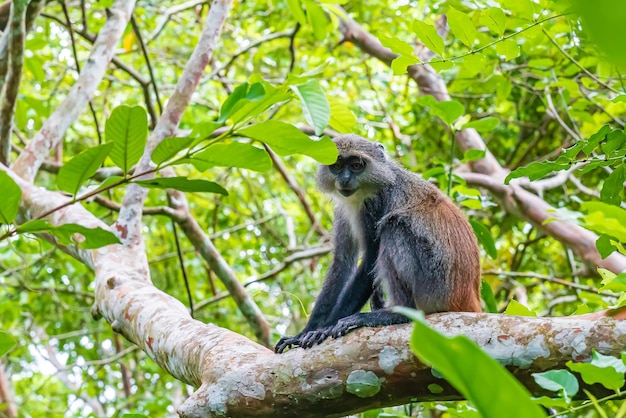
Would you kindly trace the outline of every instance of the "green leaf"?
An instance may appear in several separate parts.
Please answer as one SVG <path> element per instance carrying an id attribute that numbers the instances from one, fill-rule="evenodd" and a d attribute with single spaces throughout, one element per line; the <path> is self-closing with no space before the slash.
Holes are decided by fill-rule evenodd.
<path id="1" fill-rule="evenodd" d="M 138 162 L 142 155 L 145 147 L 148 130 L 147 112 L 140 106 L 128 107 L 130 106 L 122 105 L 115 108 L 106 122 L 105 129 L 106 142 L 113 142 L 113 147 L 110 152 L 110 158 L 126 175 L 134 165 Z"/>
<path id="2" fill-rule="evenodd" d="M 537 314 L 529 309 L 529 308 L 525 306 L 513 299 L 511 299 L 504 313 L 508 315 L 519 316 L 537 317 Z"/>
<path id="3" fill-rule="evenodd" d="M 300 25 L 304 26 L 307 22 L 303 7 L 300 0 L 287 0 L 288 9 Z"/>
<path id="4" fill-rule="evenodd" d="M 446 101 L 438 102 L 433 106 L 431 108 L 432 113 L 436 115 L 446 123 L 450 125 L 463 114 L 465 110 L 463 105 L 459 102 L 455 100 Z"/>
<path id="5" fill-rule="evenodd" d="M 530 400 L 530 393 L 500 364 L 485 353 L 472 341 L 465 336 L 461 335 L 449 338 L 442 335 L 424 323 L 423 314 L 408 308 L 394 308 L 394 310 L 403 314 L 414 320 L 414 328 L 410 343 L 411 348 L 422 361 L 435 369 L 467 399 L 477 408 L 481 416 L 488 418 L 531 418 L 546 417 L 545 412 Z"/>
<path id="6" fill-rule="evenodd" d="M 76 224 L 64 224 L 48 230 L 48 232 L 60 239 L 61 243 L 65 245 L 73 243 L 78 243 L 79 248 L 88 249 L 97 249 L 112 244 L 120 244 L 119 238 L 116 235 L 109 231 L 99 227 L 93 228 L 89 228 Z M 84 239 L 76 238 L 75 234 L 80 234 Z"/>
<path id="7" fill-rule="evenodd" d="M 120 176 L 111 176 L 107 178 L 98 186 L 98 189 L 103 189 L 113 185 L 119 185 L 123 183 L 124 177 Z"/>
<path id="8" fill-rule="evenodd" d="M 582 202 L 581 209 L 588 214 L 583 219 L 587 227 L 597 233 L 602 234 L 606 234 L 617 238 L 626 237 L 626 211 L 620 207 L 602 202 Z"/>
<path id="9" fill-rule="evenodd" d="M 507 9 L 511 10 L 513 16 L 529 20 L 533 20 L 534 16 L 534 3 L 530 0 L 515 0 L 513 1 L 509 1 L 505 3 Z"/>
<path id="10" fill-rule="evenodd" d="M 580 374 L 584 382 L 588 384 L 594 384 L 599 383 L 608 389 L 615 390 L 619 390 L 624 384 L 624 373 L 620 373 L 612 367 L 602 367 L 588 363 L 575 363 L 569 360 L 565 365 L 571 370 L 577 372 Z"/>
<path id="11" fill-rule="evenodd" d="M 563 370 L 551 370 L 541 373 L 533 373 L 532 375 L 538 385 L 544 389 L 556 392 L 560 392 L 567 401 L 569 403 L 572 397 L 578 393 L 579 389 L 579 383 L 575 376 L 567 370 L 561 369 Z"/>
<path id="12" fill-rule="evenodd" d="M 390 49 L 393 52 L 399 55 L 409 56 L 413 56 L 415 51 L 413 46 L 406 42 L 397 38 L 387 36 L 383 34 L 379 34 L 378 38 L 383 46 Z"/>
<path id="13" fill-rule="evenodd" d="M 290 71 L 287 75 L 287 79 L 284 83 L 288 85 L 293 85 L 302 84 L 306 82 L 311 79 L 317 79 L 323 77 L 324 73 L 330 61 L 328 60 L 317 66 L 300 74 L 296 74 Z"/>
<path id="14" fill-rule="evenodd" d="M 600 367 L 612 367 L 618 372 L 623 374 L 626 373 L 626 366 L 622 360 L 622 358 L 618 358 L 613 356 L 608 355 L 604 355 L 598 352 L 594 349 L 592 353 L 592 359 L 591 364 Z M 624 354 L 622 352 L 622 357 Z"/>
<path id="15" fill-rule="evenodd" d="M 468 47 L 471 48 L 478 37 L 478 33 L 471 19 L 467 14 L 450 7 L 446 14 L 449 26 L 455 37 Z"/>
<path id="16" fill-rule="evenodd" d="M 485 150 L 473 149 L 468 149 L 464 154 L 463 158 L 463 162 L 467 162 L 476 161 L 481 159 L 485 157 L 486 153 L 486 151 Z"/>
<path id="17" fill-rule="evenodd" d="M 57 178 L 57 184 L 60 189 L 69 193 L 74 197 L 80 188 L 89 178 L 93 176 L 100 167 L 115 145 L 110 142 L 105 144 L 88 149 L 74 157 L 60 168 Z"/>
<path id="18" fill-rule="evenodd" d="M 599 290 L 602 291 L 612 291 L 617 293 L 626 292 L 626 273 L 621 273 L 617 275 L 607 270 L 598 268 L 598 270 L 601 275 L 603 279 L 601 282 L 602 285 Z"/>
<path id="19" fill-rule="evenodd" d="M 281 89 L 276 89 L 268 84 L 255 83 L 251 88 L 247 97 L 234 104 L 230 114 L 230 118 L 233 124 L 244 124 L 261 114 L 275 104 L 292 99 L 292 95 Z M 256 86 L 260 86 L 264 93 L 259 96 L 253 91 Z"/>
<path id="20" fill-rule="evenodd" d="M 190 160 L 196 169 L 200 171 L 204 171 L 214 166 L 242 168 L 260 172 L 264 172 L 268 170 L 272 167 L 272 162 L 265 150 L 246 143 L 234 142 L 230 143 L 218 143 L 210 146 L 201 152 L 194 155 Z"/>
<path id="21" fill-rule="evenodd" d="M 619 130 L 615 130 L 606 135 L 606 142 L 602 144 L 602 151 L 608 156 L 612 155 L 616 150 L 623 150 L 623 145 L 626 141 L 626 135 L 623 131 Z"/>
<path id="22" fill-rule="evenodd" d="M 454 64 L 451 60 L 439 61 L 434 60 L 429 62 L 429 65 L 437 72 L 448 70 L 452 68 L 454 68 Z"/>
<path id="23" fill-rule="evenodd" d="M 506 39 L 496 44 L 496 51 L 499 55 L 504 56 L 506 61 L 516 58 L 520 55 L 520 48 L 515 39 Z"/>
<path id="24" fill-rule="evenodd" d="M 463 58 L 463 65 L 470 75 L 473 76 L 477 74 L 486 69 L 486 59 L 484 55 L 480 53 L 476 53 L 471 55 L 470 55 Z"/>
<path id="25" fill-rule="evenodd" d="M 608 135 L 612 130 L 609 125 L 605 125 L 592 135 L 587 141 L 583 141 L 583 145 L 582 150 L 585 154 L 587 156 L 591 155 L 596 149 L 601 142 L 605 141 Z"/>
<path id="26" fill-rule="evenodd" d="M 506 29 L 506 17 L 504 13 L 501 8 L 496 7 L 492 7 L 485 10 L 481 13 L 481 21 L 493 32 L 502 37 Z"/>
<path id="27" fill-rule="evenodd" d="M 292 88 L 300 98 L 303 114 L 307 123 L 313 127 L 316 135 L 318 136 L 322 135 L 330 120 L 330 106 L 322 88 L 317 80 L 311 79 L 305 83 L 297 86 L 292 86 Z"/>
<path id="28" fill-rule="evenodd" d="M 495 260 L 497 257 L 497 252 L 494 241 L 489 230 L 486 226 L 481 223 L 471 220 L 470 219 L 470 223 L 478 240 L 491 258 Z"/>
<path id="29" fill-rule="evenodd" d="M 349 133 L 353 131 L 353 128 L 356 123 L 356 118 L 350 109 L 346 106 L 341 103 L 336 99 L 330 97 L 329 101 L 331 118 L 329 123 L 331 127 L 340 133 Z"/>
<path id="30" fill-rule="evenodd" d="M 569 403 L 565 399 L 561 398 L 552 398 L 545 396 L 537 397 L 532 399 L 535 404 L 541 405 L 547 408 L 553 408 L 557 407 L 566 408 Z"/>
<path id="31" fill-rule="evenodd" d="M 423 44 L 433 52 L 439 55 L 442 55 L 444 48 L 444 42 L 437 32 L 435 27 L 433 25 L 427 24 L 419 20 L 415 20 L 413 24 L 413 30 Z"/>
<path id="32" fill-rule="evenodd" d="M 402 75 L 407 73 L 407 67 L 415 64 L 420 62 L 418 58 L 414 56 L 400 55 L 393 59 L 391 66 L 394 75 Z"/>
<path id="33" fill-rule="evenodd" d="M 269 145 L 280 155 L 302 154 L 310 157 L 323 164 L 333 164 L 337 159 L 338 153 L 335 145 L 330 138 L 325 136 L 319 140 L 315 141 L 310 138 L 295 127 L 283 122 L 272 120 L 252 125 L 236 132 L 237 134 L 243 136 L 263 142 Z"/>
<path id="34" fill-rule="evenodd" d="M 589 40 L 598 56 L 607 57 L 602 61 L 608 61 L 618 67 L 624 68 L 626 64 L 626 59 L 621 41 L 623 34 L 621 28 L 626 18 L 626 11 L 622 0 L 605 0 L 601 2 L 597 2 L 585 0 L 575 0 L 566 4 L 574 6 L 567 12 L 574 11 L 577 16 L 575 18 L 580 21 L 585 35 Z"/>
<path id="35" fill-rule="evenodd" d="M 17 340 L 10 334 L 4 331 L 0 331 L 0 357 L 4 356 L 5 355 L 17 344 Z"/>
<path id="36" fill-rule="evenodd" d="M 511 179 L 528 176 L 530 181 L 540 179 L 553 172 L 557 171 L 568 170 L 571 166 L 571 162 L 566 156 L 561 156 L 555 161 L 548 161 L 534 162 L 524 167 L 521 167 L 509 173 L 505 180 L 505 184 L 509 184 Z"/>
<path id="37" fill-rule="evenodd" d="M 361 398 L 367 398 L 375 395 L 381 390 L 381 382 L 377 375 L 371 371 L 361 370 L 354 370 L 349 375 L 346 381 L 346 388 L 347 392 L 351 393 Z"/>
<path id="38" fill-rule="evenodd" d="M 199 141 L 210 138 L 215 131 L 224 124 L 220 122 L 208 121 L 207 122 L 203 122 L 195 124 L 190 135 L 191 139 L 198 140 L 193 142 L 201 142 Z"/>
<path id="39" fill-rule="evenodd" d="M 613 171 L 604 182 L 600 196 L 603 202 L 615 205 L 619 205 L 622 201 L 622 195 L 624 191 L 624 183 L 626 180 L 626 165 L 622 164 Z"/>
<path id="40" fill-rule="evenodd" d="M 18 229 L 18 233 L 39 233 L 46 232 L 56 237 L 62 245 L 78 244 L 79 248 L 90 249 L 94 249 L 106 246 L 112 244 L 119 244 L 120 242 L 117 236 L 111 232 L 100 227 L 92 228 L 88 228 L 78 224 L 69 223 L 58 226 L 54 226 L 45 220 L 41 219 L 27 222 L 21 225 Z M 79 234 L 83 237 L 77 237 L 76 234 Z"/>
<path id="41" fill-rule="evenodd" d="M 613 245 L 611 237 L 605 234 L 601 234 L 596 241 L 596 247 L 602 258 L 604 259 L 614 252 L 618 248 L 614 245 Z"/>
<path id="42" fill-rule="evenodd" d="M 329 21 L 324 11 L 316 2 L 308 0 L 304 0 L 305 8 L 306 8 L 308 21 L 311 26 L 313 30 L 313 34 L 318 41 L 322 41 L 326 38 Z"/>
<path id="43" fill-rule="evenodd" d="M 155 164 L 159 165 L 173 158 L 181 151 L 189 147 L 194 139 L 191 137 L 168 137 L 159 143 L 152 153 L 151 158 Z"/>
<path id="44" fill-rule="evenodd" d="M 35 233 L 44 231 L 54 227 L 48 223 L 48 221 L 44 219 L 34 219 L 36 220 L 31 220 L 19 225 L 16 229 L 17 234 L 28 233 Z"/>
<path id="45" fill-rule="evenodd" d="M 487 312 L 492 313 L 498 313 L 497 304 L 491 286 L 483 278 L 480 291 L 481 293 L 481 299 L 484 301 Z"/>
<path id="46" fill-rule="evenodd" d="M 594 310 L 586 304 L 584 303 L 579 305 L 578 306 L 575 312 L 572 313 L 572 316 L 579 315 L 584 315 L 590 313 L 592 313 Z"/>
<path id="47" fill-rule="evenodd" d="M 12 224 L 16 218 L 21 200 L 22 192 L 20 188 L 12 178 L 4 171 L 0 170 L 0 194 L 3 198 L 3 202 L 0 206 L 0 224 Z"/>
<path id="48" fill-rule="evenodd" d="M 157 178 L 145 180 L 137 180 L 133 182 L 147 188 L 173 189 L 185 192 L 200 192 L 215 193 L 223 195 L 229 195 L 223 187 L 216 183 L 209 181 L 197 179 L 191 180 L 181 176 L 182 177 L 175 177 Z"/>
<path id="49" fill-rule="evenodd" d="M 492 131 L 500 124 L 500 120 L 495 117 L 485 117 L 485 118 L 474 120 L 464 125 L 462 128 L 463 129 L 473 128 L 480 132 L 488 132 Z"/>
<path id="50" fill-rule="evenodd" d="M 225 122 L 231 114 L 236 103 L 243 99 L 252 100 L 257 100 L 265 94 L 262 84 L 257 83 L 251 87 L 247 82 L 237 86 L 224 102 L 221 107 L 219 117 L 217 122 Z"/>

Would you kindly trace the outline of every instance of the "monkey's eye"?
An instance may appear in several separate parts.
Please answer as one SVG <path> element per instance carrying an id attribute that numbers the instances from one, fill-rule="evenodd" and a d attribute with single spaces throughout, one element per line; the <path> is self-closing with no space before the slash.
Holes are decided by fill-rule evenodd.
<path id="1" fill-rule="evenodd" d="M 344 165 L 338 162 L 328 166 L 331 172 L 336 174 L 337 173 L 341 171 Z"/>
<path id="2" fill-rule="evenodd" d="M 350 164 L 350 168 L 352 172 L 362 172 L 365 168 L 365 162 L 363 161 L 355 161 Z"/>

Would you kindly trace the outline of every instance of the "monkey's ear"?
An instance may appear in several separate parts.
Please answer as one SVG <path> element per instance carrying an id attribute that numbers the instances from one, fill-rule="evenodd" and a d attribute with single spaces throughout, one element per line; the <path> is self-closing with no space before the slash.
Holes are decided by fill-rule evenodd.
<path id="1" fill-rule="evenodd" d="M 385 148 L 383 144 L 377 142 L 376 144 L 379 151 L 380 151 L 381 155 L 381 156 L 385 161 L 386 159 L 386 152 Z"/>

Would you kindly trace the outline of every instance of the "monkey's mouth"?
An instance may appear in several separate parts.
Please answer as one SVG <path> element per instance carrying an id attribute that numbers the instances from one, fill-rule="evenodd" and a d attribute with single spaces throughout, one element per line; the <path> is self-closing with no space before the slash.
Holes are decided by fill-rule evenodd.
<path id="1" fill-rule="evenodd" d="M 338 189 L 339 193 L 346 197 L 348 197 L 354 194 L 357 190 L 358 189 Z"/>

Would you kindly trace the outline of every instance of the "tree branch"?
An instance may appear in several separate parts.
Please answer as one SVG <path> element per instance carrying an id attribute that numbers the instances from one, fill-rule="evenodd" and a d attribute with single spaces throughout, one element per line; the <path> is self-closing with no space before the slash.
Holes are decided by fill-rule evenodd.
<path id="1" fill-rule="evenodd" d="M 119 41 L 128 22 L 135 4 L 135 0 L 116 0 L 109 10 L 109 17 L 99 33 L 89 57 L 83 67 L 78 79 L 65 99 L 56 110 L 44 123 L 41 129 L 29 143 L 17 160 L 14 166 L 15 172 L 24 179 L 32 181 L 46 157 L 57 145 L 62 139 L 66 131 L 76 119 L 91 99 L 106 71 L 115 51 L 115 47 Z"/>
<path id="2" fill-rule="evenodd" d="M 11 145 L 11 135 L 16 103 L 23 67 L 24 49 L 26 28 L 25 23 L 26 10 L 28 3 L 27 1 L 13 1 L 11 9 L 12 13 L 9 29 L 9 65 L 6 77 L 6 82 L 0 96 L 0 163 L 4 164 L 8 166 L 10 163 Z"/>

